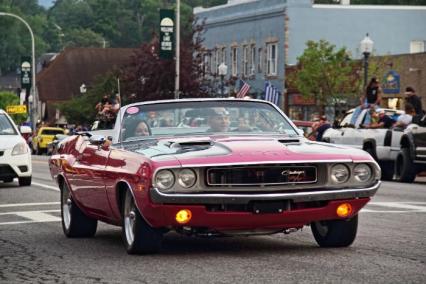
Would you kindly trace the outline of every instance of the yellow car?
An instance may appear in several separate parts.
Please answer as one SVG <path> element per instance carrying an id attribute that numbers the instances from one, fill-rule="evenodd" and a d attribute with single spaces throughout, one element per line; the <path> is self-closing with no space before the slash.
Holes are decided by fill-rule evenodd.
<path id="1" fill-rule="evenodd" d="M 54 140 L 56 134 L 65 134 L 65 130 L 61 128 L 53 127 L 42 127 L 37 131 L 36 136 L 35 135 L 32 139 L 32 148 L 33 154 L 41 155 L 43 152 L 47 152 L 47 145 Z"/>

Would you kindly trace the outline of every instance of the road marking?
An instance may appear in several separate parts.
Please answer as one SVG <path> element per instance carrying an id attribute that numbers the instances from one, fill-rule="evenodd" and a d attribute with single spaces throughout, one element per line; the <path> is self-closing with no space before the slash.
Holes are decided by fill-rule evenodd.
<path id="1" fill-rule="evenodd" d="M 14 207 L 27 206 L 33 206 L 50 205 L 58 205 L 61 203 L 59 202 L 44 202 L 40 203 L 23 203 L 5 204 L 0 204 L 0 208 Z"/>
<path id="2" fill-rule="evenodd" d="M 16 215 L 21 216 L 27 218 L 27 217 L 23 215 L 28 214 L 33 214 L 37 215 L 37 213 L 45 213 L 60 212 L 60 210 L 44 210 L 42 211 L 22 211 L 10 212 L 6 212 L 0 213 L 0 217 L 2 215 Z M 28 218 L 31 219 L 33 218 Z M 49 216 L 51 216 L 50 214 Z"/>
<path id="3" fill-rule="evenodd" d="M 48 189 L 50 189 L 56 191 L 60 191 L 58 187 L 47 185 L 39 183 L 33 182 L 32 181 L 32 185 L 34 185 Z"/>
<path id="4" fill-rule="evenodd" d="M 422 213 L 426 212 L 426 202 L 410 202 L 406 201 L 408 202 L 372 202 L 367 204 L 367 208 L 363 208 L 360 212 L 367 213 Z M 384 210 L 370 209 L 371 207 L 375 208 L 380 207 L 396 209 L 407 209 L 405 210 Z"/>

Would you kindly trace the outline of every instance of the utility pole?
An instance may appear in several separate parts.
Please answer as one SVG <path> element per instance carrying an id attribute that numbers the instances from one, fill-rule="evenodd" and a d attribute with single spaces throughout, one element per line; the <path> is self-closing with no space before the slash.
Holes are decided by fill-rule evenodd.
<path id="1" fill-rule="evenodd" d="M 176 65 L 175 84 L 175 99 L 179 99 L 179 88 L 180 72 L 179 74 L 180 66 L 180 0 L 177 0 L 176 19 Z"/>

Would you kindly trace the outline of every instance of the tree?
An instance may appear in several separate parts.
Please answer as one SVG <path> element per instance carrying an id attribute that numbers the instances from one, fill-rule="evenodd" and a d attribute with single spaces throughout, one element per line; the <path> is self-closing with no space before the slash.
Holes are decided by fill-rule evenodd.
<path id="1" fill-rule="evenodd" d="M 87 93 L 83 95 L 77 96 L 66 102 L 55 105 L 66 118 L 68 123 L 73 124 L 88 125 L 94 122 L 96 117 L 97 113 L 95 109 L 96 104 L 101 100 L 102 96 L 107 95 L 111 96 L 111 95 L 116 93 L 116 88 L 117 84 L 116 82 L 118 75 L 118 70 L 110 73 L 96 78 L 92 88 L 88 89 Z"/>
<path id="2" fill-rule="evenodd" d="M 320 40 L 319 42 L 309 41 L 306 44 L 307 46 L 302 55 L 298 59 L 298 72 L 293 73 L 294 75 L 289 78 L 290 83 L 295 86 L 302 94 L 306 98 L 314 97 L 320 109 L 323 114 L 325 106 L 330 104 L 334 105 L 337 101 L 350 95 L 353 88 L 353 64 L 349 59 L 345 47 L 335 51 L 335 46 L 324 40 Z"/>
<path id="3" fill-rule="evenodd" d="M 136 53 L 130 65 L 123 70 L 123 81 L 125 90 L 124 93 L 128 94 L 135 93 L 139 100 L 147 100 L 170 99 L 174 98 L 175 64 L 175 60 L 164 60 L 160 59 L 158 54 L 159 48 L 159 40 L 154 33 L 152 41 L 148 44 L 143 44 Z M 180 50 L 181 50 L 180 59 L 180 89 L 183 93 L 183 97 L 195 97 L 206 96 L 206 94 L 201 92 L 200 87 L 201 86 L 200 79 L 201 48 L 203 29 L 203 24 L 198 25 L 194 25 L 191 33 L 182 36 Z"/>
<path id="4" fill-rule="evenodd" d="M 6 107 L 12 105 L 19 105 L 20 101 L 16 94 L 9 92 L 0 92 L 0 109 L 2 109 L 6 110 Z M 16 124 L 18 125 L 26 121 L 27 119 L 27 114 L 12 114 L 10 115 Z"/>

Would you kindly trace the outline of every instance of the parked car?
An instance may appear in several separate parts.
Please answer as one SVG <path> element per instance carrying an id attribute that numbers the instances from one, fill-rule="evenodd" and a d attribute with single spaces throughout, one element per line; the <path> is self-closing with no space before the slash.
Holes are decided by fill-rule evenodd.
<path id="1" fill-rule="evenodd" d="M 35 154 L 39 155 L 47 152 L 47 145 L 54 140 L 55 135 L 60 134 L 64 135 L 65 134 L 65 130 L 61 128 L 55 127 L 40 127 L 33 138 L 32 139 L 32 152 Z"/>
<path id="2" fill-rule="evenodd" d="M 21 135 L 22 134 L 31 133 L 31 128 L 27 126 L 21 126 L 20 131 L 19 130 L 9 115 L 4 110 L 0 109 L 0 180 L 6 183 L 13 182 L 13 178 L 18 178 L 19 184 L 21 186 L 27 186 L 31 185 L 32 173 L 31 155 L 30 150 L 25 140 Z"/>
<path id="3" fill-rule="evenodd" d="M 364 151 L 328 144 L 308 141 L 280 109 L 268 102 L 257 100 L 223 99 L 187 99 L 183 100 L 157 101 L 132 104 L 120 108 L 111 141 L 104 136 L 85 133 L 65 139 L 57 153 L 49 159 L 50 173 L 60 188 L 62 227 L 66 237 L 92 237 L 96 232 L 98 220 L 122 227 L 122 237 L 128 254 L 158 252 L 164 234 L 170 231 L 196 236 L 224 236 L 270 234 L 282 232 L 289 233 L 310 225 L 316 241 L 322 247 L 342 247 L 351 245 L 355 238 L 358 224 L 358 212 L 370 199 L 380 186 L 380 168 L 371 156 Z M 173 119 L 166 126 L 149 127 L 147 120 L 153 111 L 157 118 L 166 117 Z M 192 126 L 183 121 L 189 111 L 200 113 L 200 122 Z M 231 121 L 238 121 L 239 125 L 231 126 Z"/>
<path id="4" fill-rule="evenodd" d="M 426 125 L 421 125 L 413 123 L 404 128 L 380 128 L 372 129 L 359 127 L 365 122 L 368 111 L 368 109 L 364 109 L 357 118 L 354 125 L 349 125 L 355 110 L 350 110 L 342 120 L 339 128 L 326 130 L 323 136 L 323 141 L 336 144 L 349 146 L 367 151 L 380 165 L 382 170 L 382 179 L 389 180 L 395 179 L 402 182 L 413 182 L 419 172 L 426 170 Z M 385 115 L 396 117 L 404 112 L 390 109 L 384 109 Z"/>

